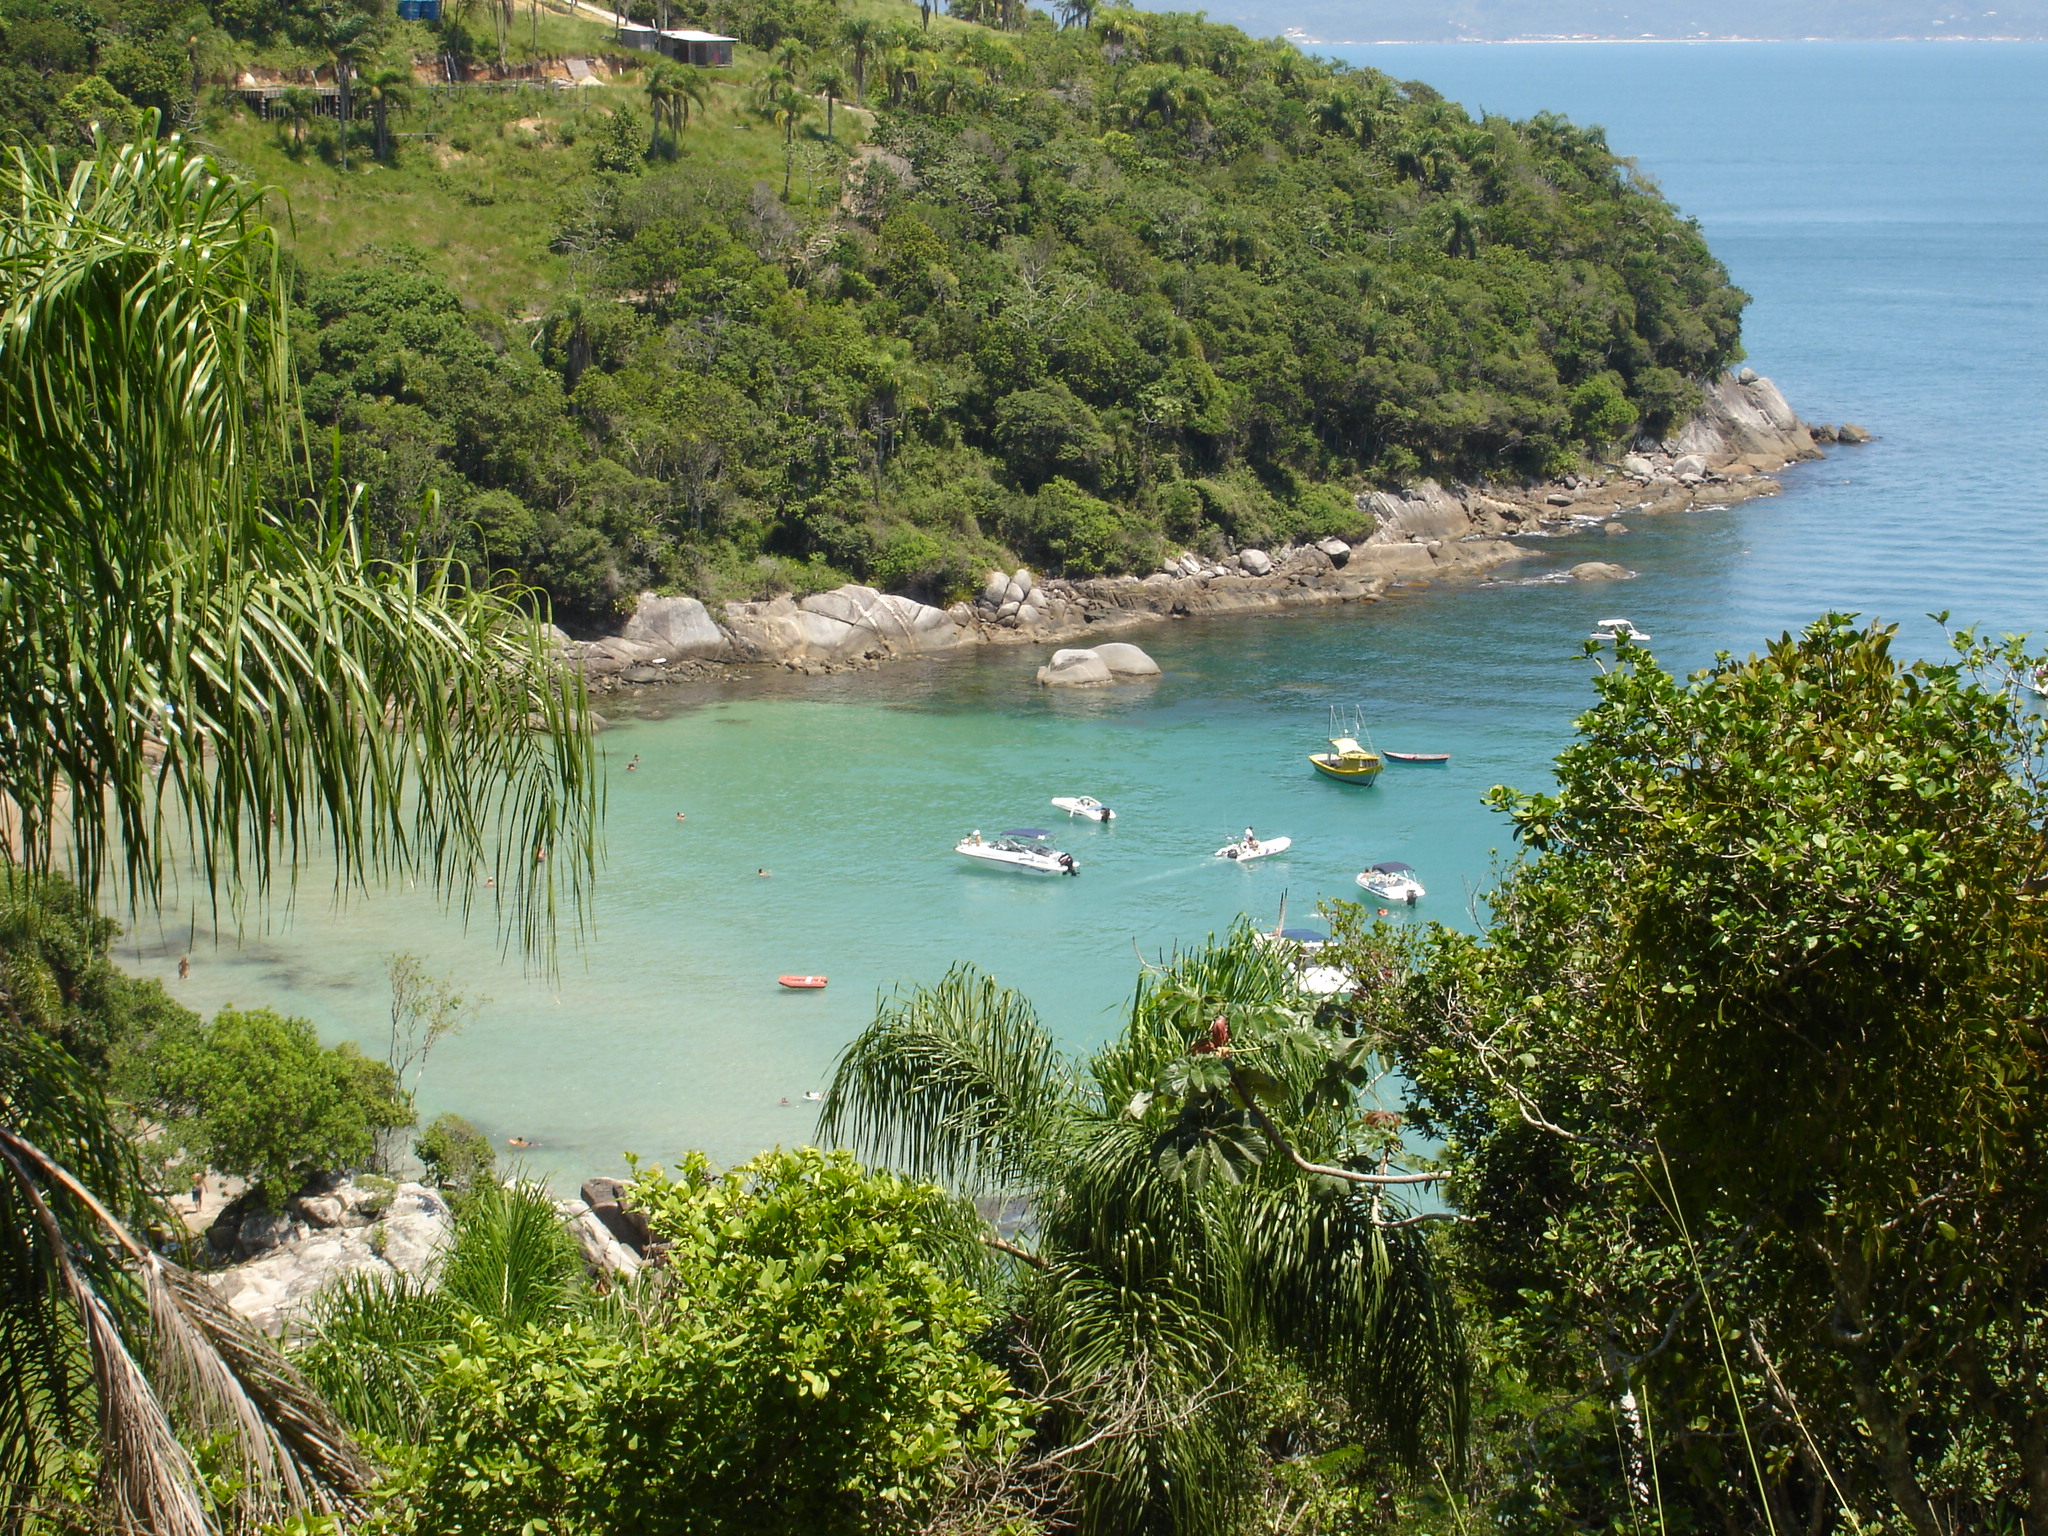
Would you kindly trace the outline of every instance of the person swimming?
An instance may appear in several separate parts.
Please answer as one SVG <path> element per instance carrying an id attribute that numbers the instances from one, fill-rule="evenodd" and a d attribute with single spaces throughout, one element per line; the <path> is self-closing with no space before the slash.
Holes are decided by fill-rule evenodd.
<path id="1" fill-rule="evenodd" d="M 686 820 L 686 813 L 679 810 L 676 814 L 675 818 L 678 822 L 682 822 Z"/>
<path id="2" fill-rule="evenodd" d="M 636 752 L 626 766 L 626 771 L 635 771 L 639 765 L 640 761 L 639 755 Z"/>
<path id="3" fill-rule="evenodd" d="M 763 867 L 757 869 L 757 876 L 762 877 L 770 877 L 770 872 Z"/>

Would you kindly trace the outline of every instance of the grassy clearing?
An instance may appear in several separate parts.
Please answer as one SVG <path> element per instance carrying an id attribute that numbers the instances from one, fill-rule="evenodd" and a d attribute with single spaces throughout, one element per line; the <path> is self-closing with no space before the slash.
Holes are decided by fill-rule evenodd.
<path id="1" fill-rule="evenodd" d="M 217 113 L 204 135 L 229 163 L 274 190 L 273 213 L 291 249 L 312 265 L 354 260 L 366 245 L 405 241 L 426 249 L 468 305 L 513 317 L 536 315 L 579 284 L 574 262 L 548 248 L 563 215 L 592 185 L 591 147 L 606 115 L 624 107 L 649 131 L 643 71 L 632 71 L 603 86 L 575 89 L 418 88 L 407 107 L 390 115 L 395 144 L 387 163 L 373 161 L 371 125 L 361 120 L 350 129 L 349 170 L 343 171 L 336 123 L 320 119 L 295 145 L 288 124 L 264 121 L 238 103 Z M 780 196 L 786 171 L 783 136 L 748 105 L 748 89 L 770 63 L 759 51 L 739 48 L 732 69 L 713 72 L 710 99 L 666 156 L 744 175 Z M 798 215 L 827 208 L 838 198 L 841 174 L 867 129 L 867 116 L 841 103 L 828 141 L 821 113 L 797 131 L 789 179 L 789 205 Z M 542 9 L 539 18 L 541 53 L 547 59 L 617 53 L 608 27 Z M 916 7 L 899 0 L 858 0 L 855 9 L 901 22 L 916 20 Z M 531 61 L 529 14 L 522 8 L 508 56 L 514 65 Z M 282 68 L 313 64 L 280 51 L 247 61 Z M 968 26 L 935 16 L 933 31 Z"/>

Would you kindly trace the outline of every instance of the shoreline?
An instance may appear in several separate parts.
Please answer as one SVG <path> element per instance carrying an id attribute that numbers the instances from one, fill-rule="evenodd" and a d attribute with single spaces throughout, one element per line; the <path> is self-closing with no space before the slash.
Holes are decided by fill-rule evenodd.
<path id="1" fill-rule="evenodd" d="M 643 593 L 618 633 L 580 642 L 556 630 L 558 652 L 581 670 L 594 697 L 748 675 L 766 666 L 811 676 L 877 668 L 888 662 L 979 647 L 1088 643 L 1181 618 L 1255 615 L 1381 600 L 1392 591 L 1470 581 L 1542 551 L 1519 541 L 1602 533 L 1608 558 L 1584 560 L 1567 574 L 1578 580 L 1624 579 L 1632 574 L 1613 560 L 1612 537 L 1629 531 L 1623 519 L 1730 506 L 1780 492 L 1777 474 L 1793 464 L 1824 457 L 1818 442 L 1868 440 L 1861 428 L 1808 426 L 1771 382 L 1746 368 L 1709 384 L 1701 411 L 1662 442 L 1646 442 L 1592 473 L 1518 485 L 1443 485 L 1431 479 L 1356 496 L 1357 511 L 1371 533 L 1357 544 L 1329 538 L 1274 550 L 1174 552 L 1150 575 L 1070 579 L 991 571 L 980 597 L 944 609 L 855 584 L 807 596 L 725 603 L 716 615 L 698 598 Z"/>

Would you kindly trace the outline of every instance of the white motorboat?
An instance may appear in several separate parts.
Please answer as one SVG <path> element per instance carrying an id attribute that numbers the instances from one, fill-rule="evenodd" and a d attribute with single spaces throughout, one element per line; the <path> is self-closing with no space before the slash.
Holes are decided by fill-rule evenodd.
<path id="1" fill-rule="evenodd" d="M 1597 621 L 1589 639 L 1596 643 L 1614 643 L 1623 640 L 1638 644 L 1648 643 L 1652 638 L 1648 632 L 1639 629 L 1627 618 L 1609 618 Z"/>
<path id="2" fill-rule="evenodd" d="M 1078 866 L 1072 856 L 1050 846 L 1050 832 L 1039 829 L 1013 829 L 986 840 L 977 831 L 956 845 L 956 852 L 982 862 L 1044 873 L 1073 875 L 1078 873 Z"/>
<path id="3" fill-rule="evenodd" d="M 1401 862 L 1389 861 L 1377 864 L 1358 875 L 1356 883 L 1365 890 L 1383 900 L 1402 902 L 1412 905 L 1421 897 L 1426 895 L 1426 890 L 1414 876 L 1412 866 Z"/>
<path id="4" fill-rule="evenodd" d="M 1291 846 L 1291 838 L 1279 837 L 1266 840 L 1251 839 L 1238 841 L 1216 850 L 1215 857 L 1239 862 L 1247 862 L 1265 858 L 1287 851 Z"/>
<path id="5" fill-rule="evenodd" d="M 1354 985 L 1348 973 L 1340 967 L 1317 963 L 1320 951 L 1330 943 L 1330 936 L 1318 930 L 1303 928 L 1282 928 L 1272 932 L 1261 932 L 1256 936 L 1261 943 L 1288 951 L 1294 967 L 1296 983 L 1302 991 L 1316 997 L 1327 997 L 1351 990 Z"/>
<path id="6" fill-rule="evenodd" d="M 1090 795 L 1053 797 L 1050 804 L 1065 811 L 1071 816 L 1079 816 L 1105 823 L 1114 819 L 1116 812 Z"/>

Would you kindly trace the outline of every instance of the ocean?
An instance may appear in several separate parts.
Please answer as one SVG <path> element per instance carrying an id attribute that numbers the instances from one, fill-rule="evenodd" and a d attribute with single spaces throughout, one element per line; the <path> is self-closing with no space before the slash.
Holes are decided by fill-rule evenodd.
<path id="1" fill-rule="evenodd" d="M 1538 789 L 1591 693 L 1579 643 L 1596 618 L 1629 615 L 1666 665 L 1689 670 L 1837 608 L 1900 622 L 1904 646 L 1929 653 L 1944 643 L 1930 611 L 1995 631 L 2039 631 L 2048 617 L 2048 91 L 2048 44 L 1577 44 L 1372 47 L 1341 52 L 1483 110 L 1520 116 L 1547 109 L 1597 124 L 1689 213 L 1754 301 L 1745 324 L 1749 356 L 1809 420 L 1861 423 L 1878 439 L 1787 472 L 1782 497 L 1551 543 L 1496 585 L 1417 592 L 1365 607 L 1244 621 L 1169 624 L 1134 635 L 1166 669 L 1155 684 L 1055 697 L 1032 684 L 1038 648 L 926 661 L 822 680 L 771 674 L 610 707 L 608 854 L 587 943 L 566 946 L 558 973 L 536 976 L 508 957 L 486 921 L 465 927 L 418 890 L 391 890 L 335 908 L 314 871 L 297 903 L 218 937 L 183 910 L 137 926 L 120 955 L 195 1008 L 275 1006 L 383 1053 L 386 955 L 407 950 L 487 1003 L 470 1029 L 439 1047 L 421 1084 L 422 1113 L 460 1112 L 561 1185 L 617 1168 L 625 1150 L 663 1162 L 693 1147 L 727 1162 L 811 1136 L 814 1092 L 883 993 L 968 961 L 1024 992 L 1063 1042 L 1082 1050 L 1113 1031 L 1139 965 L 1238 920 L 1307 922 L 1370 861 L 1405 859 L 1429 888 L 1416 915 L 1469 926 L 1510 843 L 1480 797 L 1494 783 Z M 1333 786 L 1307 768 L 1333 709 L 1358 707 L 1383 748 L 1452 753 L 1447 767 L 1392 766 L 1374 790 Z M 1083 867 L 1075 880 L 990 872 L 951 853 L 956 838 L 1018 827 L 1054 828 Z M 1295 839 L 1288 855 L 1241 869 L 1212 854 L 1246 826 Z M 1621 560 L 1637 579 L 1598 587 L 1524 580 L 1590 557 Z M 1118 808 L 1113 826 L 1067 821 L 1048 797 L 1086 792 Z M 827 973 L 825 992 L 783 993 L 780 972 Z"/>

